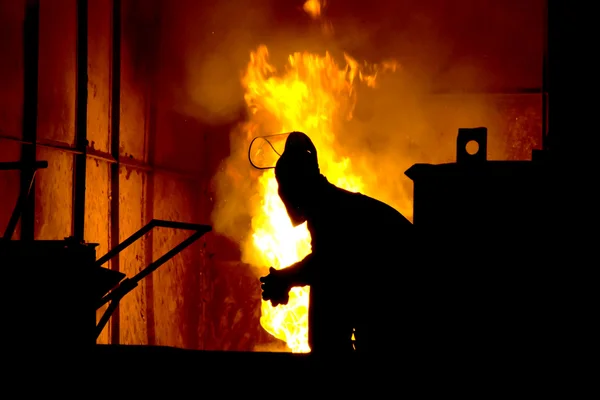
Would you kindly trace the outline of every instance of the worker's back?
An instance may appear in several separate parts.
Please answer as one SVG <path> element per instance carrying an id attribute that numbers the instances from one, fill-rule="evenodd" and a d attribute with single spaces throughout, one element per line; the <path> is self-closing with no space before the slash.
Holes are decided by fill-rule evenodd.
<path id="1" fill-rule="evenodd" d="M 279 195 L 294 227 L 306 221 L 312 237 L 312 254 L 289 269 L 293 272 L 277 274 L 273 272 L 263 279 L 263 298 L 286 301 L 279 288 L 305 284 L 310 285 L 309 340 L 313 353 L 338 354 L 352 350 L 351 337 L 356 328 L 357 350 L 388 350 L 387 341 L 402 315 L 400 307 L 409 295 L 406 288 L 413 286 L 412 271 L 418 270 L 412 265 L 413 233 L 412 224 L 392 207 L 369 197 L 337 188 L 326 180 L 319 168 L 316 148 L 308 136 L 300 132 L 291 132 L 286 140 L 285 148 L 275 167 Z"/>
<path id="2" fill-rule="evenodd" d="M 314 254 L 319 256 L 318 277 L 311 286 L 316 308 L 315 319 L 321 314 L 331 322 L 332 315 L 339 319 L 339 324 L 350 323 L 356 329 L 357 349 L 371 347 L 370 342 L 381 341 L 381 335 L 390 330 L 389 325 L 397 323 L 399 304 L 401 298 L 400 287 L 408 282 L 402 282 L 407 268 L 411 268 L 410 260 L 412 225 L 402 214 L 386 204 L 362 194 L 349 192 L 326 182 L 320 191 L 319 206 L 308 221 L 308 227 L 312 236 Z M 319 325 L 321 321 L 312 321 L 313 326 Z"/>

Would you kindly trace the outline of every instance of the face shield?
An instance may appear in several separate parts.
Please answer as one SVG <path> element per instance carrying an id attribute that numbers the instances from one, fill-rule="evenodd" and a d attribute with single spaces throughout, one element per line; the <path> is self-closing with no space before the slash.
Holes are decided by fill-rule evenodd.
<path id="1" fill-rule="evenodd" d="M 261 170 L 274 169 L 277 162 L 283 153 L 285 149 L 286 142 L 291 132 L 254 137 L 251 142 L 249 148 L 248 156 L 250 164 L 255 168 Z"/>

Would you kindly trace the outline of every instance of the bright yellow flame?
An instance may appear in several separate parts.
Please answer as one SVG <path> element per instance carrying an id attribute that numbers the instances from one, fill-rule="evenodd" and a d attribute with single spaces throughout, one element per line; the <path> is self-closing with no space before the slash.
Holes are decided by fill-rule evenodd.
<path id="1" fill-rule="evenodd" d="M 335 127 L 345 120 L 351 119 L 356 99 L 354 84 L 359 80 L 373 87 L 378 68 L 371 67 L 371 75 L 365 72 L 367 66 L 361 66 L 346 54 L 344 67 L 340 67 L 329 53 L 321 56 L 304 52 L 290 55 L 284 71 L 279 71 L 269 62 L 267 46 L 261 46 L 252 54 L 242 82 L 245 92 L 245 100 L 251 115 L 250 120 L 244 127 L 249 137 L 277 132 L 302 131 L 309 135 L 317 148 L 321 170 L 333 184 L 351 191 L 361 191 L 365 189 L 361 178 L 353 173 L 350 159 L 335 152 Z M 251 246 L 246 250 L 254 253 L 251 259 L 259 266 L 272 266 L 277 269 L 284 268 L 300 260 L 310 252 L 310 235 L 305 224 L 294 229 L 277 192 L 277 184 L 272 169 L 259 176 L 260 211 L 252 218 Z M 291 291 L 289 303 L 284 306 L 272 307 L 270 302 L 262 302 L 260 324 L 267 332 L 284 341 L 293 352 L 309 352 L 307 318 L 309 287 L 295 288 Z M 383 69 L 396 69 L 394 64 L 384 64 Z"/>
<path id="2" fill-rule="evenodd" d="M 322 6 L 321 1 L 317 0 L 308 0 L 304 3 L 303 7 L 304 11 L 310 15 L 313 19 L 317 19 L 321 16 L 321 12 Z"/>

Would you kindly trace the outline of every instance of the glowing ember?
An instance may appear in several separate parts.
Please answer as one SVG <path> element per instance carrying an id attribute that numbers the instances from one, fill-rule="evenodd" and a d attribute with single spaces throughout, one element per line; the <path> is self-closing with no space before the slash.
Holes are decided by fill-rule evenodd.
<path id="1" fill-rule="evenodd" d="M 346 66 L 340 67 L 329 53 L 322 56 L 306 53 L 295 53 L 289 56 L 286 68 L 280 72 L 269 63 L 267 47 L 262 46 L 250 54 L 250 61 L 242 80 L 245 91 L 245 100 L 251 115 L 250 120 L 244 127 L 248 137 L 265 134 L 298 130 L 307 133 L 317 146 L 321 169 L 331 182 L 345 189 L 353 191 L 365 191 L 361 179 L 353 173 L 350 160 L 335 152 L 335 128 L 337 124 L 352 117 L 356 96 L 354 84 L 361 81 L 372 87 L 375 82 L 375 74 L 367 75 L 357 62 L 345 55 Z M 261 204 L 252 217 L 251 243 L 244 251 L 254 253 L 251 257 L 244 257 L 260 267 L 284 268 L 300 260 L 310 252 L 310 235 L 305 224 L 294 229 L 277 194 L 277 184 L 272 170 L 268 170 L 259 177 L 259 193 Z M 289 302 L 286 306 L 271 307 L 270 302 L 262 302 L 261 324 L 266 331 L 285 342 L 293 352 L 309 352 L 307 318 L 309 287 L 292 289 Z M 383 68 L 394 68 L 393 64 L 385 64 Z"/>

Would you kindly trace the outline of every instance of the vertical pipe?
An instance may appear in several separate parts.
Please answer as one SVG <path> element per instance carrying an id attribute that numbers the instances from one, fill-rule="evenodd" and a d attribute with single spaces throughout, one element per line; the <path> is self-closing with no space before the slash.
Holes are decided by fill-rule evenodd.
<path id="1" fill-rule="evenodd" d="M 163 15 L 161 8 L 163 3 L 159 1 L 153 3 L 152 23 L 151 25 L 154 29 L 150 32 L 149 41 L 154 44 L 147 46 L 145 56 L 149 58 L 146 63 L 147 69 L 147 78 L 146 97 L 147 101 L 145 134 L 146 138 L 145 150 L 147 155 L 147 163 L 154 166 L 155 160 L 155 147 L 157 131 L 157 86 L 159 82 L 158 75 L 159 71 L 158 62 L 160 54 L 161 43 L 161 34 L 160 19 Z M 154 302 L 155 295 L 154 284 L 154 274 L 146 279 L 146 326 L 149 345 L 156 345 L 156 340 L 155 315 Z M 155 171 L 151 171 L 146 175 L 145 188 L 146 198 L 145 211 L 146 219 L 145 224 L 149 222 L 154 216 Z M 154 259 L 153 244 L 153 233 L 152 231 L 147 234 L 146 247 L 146 263 L 150 263 Z"/>
<path id="2" fill-rule="evenodd" d="M 121 82 L 121 0 L 113 0 L 112 21 L 112 48 L 111 71 L 111 105 L 110 109 L 111 121 L 111 153 L 116 161 L 110 167 L 111 196 L 110 201 L 110 247 L 114 248 L 118 245 L 120 240 L 119 236 L 120 232 L 119 221 L 119 209 L 120 187 L 119 180 L 120 160 L 119 156 L 120 148 L 120 106 Z M 120 317 L 119 308 L 117 308 L 112 317 L 110 323 L 110 342 L 113 344 L 120 344 Z M 118 254 L 111 259 L 110 268 L 115 271 L 119 271 L 119 256 Z"/>
<path id="3" fill-rule="evenodd" d="M 27 0 L 25 4 L 25 12 L 23 36 L 24 90 L 22 133 L 23 142 L 30 142 L 32 145 L 24 144 L 21 149 L 21 161 L 26 162 L 34 162 L 36 157 L 38 90 L 39 44 L 40 0 Z M 35 185 L 33 185 L 29 195 L 23 206 L 21 217 L 21 231 L 20 236 L 21 240 L 33 240 L 35 225 Z M 25 195 L 30 187 L 30 181 L 33 171 L 21 170 L 20 186 L 21 196 Z"/>
<path id="4" fill-rule="evenodd" d="M 576 61 L 581 54 L 582 42 L 587 36 L 578 29 L 572 28 L 582 24 L 577 14 L 578 10 L 572 3 L 559 0 L 547 0 L 547 10 L 548 18 L 547 85 L 548 97 L 551 110 L 548 114 L 548 123 L 547 146 L 554 156 L 572 154 L 571 147 L 575 145 L 575 141 L 567 139 L 574 137 L 577 132 L 583 132 L 594 124 L 590 120 L 592 112 L 583 112 L 582 105 L 593 103 L 584 101 L 585 97 L 581 92 L 582 88 L 587 88 L 589 76 L 584 71 L 586 63 L 582 61 Z"/>
<path id="5" fill-rule="evenodd" d="M 154 273 L 146 278 L 145 282 L 146 308 L 146 328 L 148 345 L 156 345 L 155 315 L 154 304 Z M 153 217 L 154 213 L 154 172 L 150 171 L 145 174 L 145 219 L 144 224 L 149 223 Z M 154 260 L 153 231 L 151 231 L 146 235 L 145 252 L 145 261 L 147 265 Z M 152 129 L 148 133 L 149 136 L 153 134 Z M 150 147 L 147 152 L 151 154 Z"/>
<path id="6" fill-rule="evenodd" d="M 154 94 L 154 79 L 148 79 L 149 85 L 147 92 L 149 99 L 148 106 L 146 112 L 146 139 L 147 137 L 146 150 L 149 165 L 153 165 L 154 161 L 154 140 L 156 129 L 156 112 Z M 156 345 L 155 315 L 154 304 L 154 274 L 146 278 L 146 285 L 145 289 L 146 297 L 146 328 L 148 345 Z M 150 223 L 154 216 L 154 191 L 155 175 L 154 171 L 148 171 L 145 175 L 145 219 L 144 224 Z M 146 235 L 145 252 L 146 263 L 151 263 L 154 258 L 153 244 L 154 242 L 153 230 Z"/>
<path id="7" fill-rule="evenodd" d="M 75 121 L 75 143 L 76 147 L 81 153 L 74 156 L 75 158 L 73 186 L 73 214 L 72 229 L 74 238 L 79 241 L 84 241 L 85 205 L 86 167 L 87 149 L 87 113 L 88 91 L 88 0 L 77 0 L 77 25 L 76 46 L 77 50 L 76 61 L 76 98 Z"/>
<path id="8" fill-rule="evenodd" d="M 548 0 L 544 1 L 543 18 L 543 43 L 542 78 L 542 150 L 548 150 L 548 133 L 549 97 L 549 77 L 548 41 Z"/>

